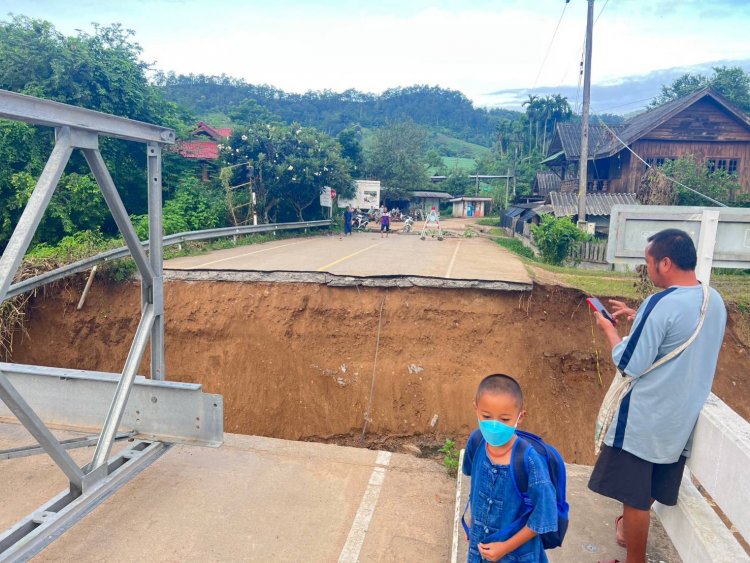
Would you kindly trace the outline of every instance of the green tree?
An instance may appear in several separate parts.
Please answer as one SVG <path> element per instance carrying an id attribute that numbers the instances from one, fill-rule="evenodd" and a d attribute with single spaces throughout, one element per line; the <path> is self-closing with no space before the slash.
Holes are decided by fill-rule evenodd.
<path id="1" fill-rule="evenodd" d="M 228 115 L 233 122 L 238 124 L 247 125 L 260 122 L 267 123 L 276 121 L 280 121 L 267 109 L 252 98 L 247 98 L 241 102 L 237 107 L 229 110 Z"/>
<path id="2" fill-rule="evenodd" d="M 427 150 L 425 157 L 425 164 L 430 170 L 436 174 L 444 174 L 446 168 L 445 163 L 442 158 L 438 151 L 434 149 Z"/>
<path id="3" fill-rule="evenodd" d="M 744 111 L 750 111 L 750 76 L 740 67 L 732 67 L 722 66 L 713 68 L 713 74 L 709 76 L 687 73 L 677 78 L 669 85 L 663 85 L 659 96 L 651 103 L 649 107 L 657 107 L 665 103 L 692 93 L 705 87 L 710 86 Z"/>
<path id="4" fill-rule="evenodd" d="M 411 191 L 417 191 L 426 188 L 429 180 L 425 163 L 425 153 L 426 131 L 421 127 L 410 121 L 402 121 L 380 129 L 376 133 L 374 145 L 367 155 L 369 176 L 380 180 L 383 187 L 383 198 L 389 200 L 399 200 L 408 199 Z"/>
<path id="5" fill-rule="evenodd" d="M 255 124 L 246 129 L 235 131 L 228 145 L 221 147 L 228 165 L 232 166 L 231 175 L 227 180 L 233 186 L 250 183 L 256 195 L 258 209 L 265 222 L 275 221 L 280 207 L 286 205 L 293 209 L 297 219 L 304 220 L 304 212 L 316 203 L 324 186 L 333 187 L 343 198 L 353 195 L 353 185 L 346 160 L 341 156 L 339 144 L 329 136 L 315 129 L 302 127 L 296 123 L 289 126 L 274 124 Z"/>
<path id="6" fill-rule="evenodd" d="M 361 141 L 361 127 L 349 127 L 338 134 L 337 139 L 341 147 L 341 156 L 348 161 L 350 175 L 355 178 L 364 173 L 364 156 Z"/>
<path id="7" fill-rule="evenodd" d="M 148 82 L 149 65 L 140 60 L 141 47 L 132 40 L 132 31 L 125 30 L 118 24 L 107 27 L 95 26 L 92 35 L 79 31 L 77 35 L 68 37 L 60 33 L 48 22 L 17 15 L 6 21 L 0 21 L 0 88 L 49 99 L 142 121 L 180 128 L 183 114 L 173 103 L 165 101 L 160 91 Z M 146 147 L 142 144 L 103 137 L 100 142 L 101 152 L 128 211 L 138 213 L 147 209 L 146 170 Z M 30 162 L 17 159 L 0 174 L 0 193 L 5 194 L 10 190 L 9 175 L 25 171 L 37 175 L 41 169 L 33 159 L 43 154 L 42 164 L 51 150 L 53 139 L 51 131 L 45 129 L 39 134 L 3 126 L 0 132 L 0 145 L 20 137 Z M 75 152 L 66 171 L 84 176 L 90 171 L 81 155 Z M 7 201 L 4 197 L 0 207 L 4 235 L 9 217 L 8 211 L 1 208 Z M 98 227 L 115 232 L 114 221 L 104 220 Z M 0 146 L 0 155 L 13 153 L 16 149 Z M 165 175 L 165 186 L 169 188 L 169 177 Z M 6 243 L 4 237 L 0 242 L 0 247 Z"/>
<path id="8" fill-rule="evenodd" d="M 440 185 L 440 189 L 455 196 L 458 196 L 473 193 L 472 189 L 474 184 L 467 171 L 459 168 L 454 168 L 449 171 L 445 180 Z"/>
<path id="9" fill-rule="evenodd" d="M 109 213 L 97 183 L 91 175 L 82 175 L 74 173 L 62 176 L 35 235 L 35 242 L 55 243 L 66 235 L 71 235 L 80 230 L 98 231 Z M 18 172 L 11 177 L 11 184 L 14 190 L 13 198 L 9 201 L 10 207 L 20 213 L 25 206 L 36 184 L 36 178 L 28 172 Z"/>

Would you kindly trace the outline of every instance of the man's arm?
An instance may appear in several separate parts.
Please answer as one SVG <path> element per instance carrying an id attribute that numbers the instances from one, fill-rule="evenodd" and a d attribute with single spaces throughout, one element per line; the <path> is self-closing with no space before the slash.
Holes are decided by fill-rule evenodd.
<path id="1" fill-rule="evenodd" d="M 623 340 L 619 335 L 615 326 L 610 321 L 606 319 L 598 312 L 594 312 L 595 318 L 597 324 L 609 341 L 611 348 L 613 348 Z"/>

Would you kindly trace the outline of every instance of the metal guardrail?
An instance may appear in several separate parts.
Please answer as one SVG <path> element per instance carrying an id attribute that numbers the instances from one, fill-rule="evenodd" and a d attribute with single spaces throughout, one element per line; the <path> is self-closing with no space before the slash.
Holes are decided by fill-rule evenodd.
<path id="1" fill-rule="evenodd" d="M 314 221 L 252 225 L 186 232 L 165 236 L 162 245 L 164 247 L 190 241 L 205 240 L 240 235 L 307 228 L 326 227 L 331 225 L 331 219 Z M 44 273 L 11 285 L 7 293 L 6 300 L 13 297 L 74 274 L 89 270 L 97 264 L 127 257 L 131 254 L 127 247 L 121 247 L 72 263 L 61 268 Z M 141 243 L 146 251 L 149 247 L 149 241 L 145 241 Z"/>

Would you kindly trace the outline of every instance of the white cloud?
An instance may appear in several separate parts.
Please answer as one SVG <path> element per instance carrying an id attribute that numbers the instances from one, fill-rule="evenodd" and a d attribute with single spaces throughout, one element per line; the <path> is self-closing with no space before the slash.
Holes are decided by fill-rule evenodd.
<path id="1" fill-rule="evenodd" d="M 255 83 L 265 83 L 290 91 L 354 88 L 378 93 L 390 87 L 424 83 L 457 89 L 477 100 L 482 93 L 533 85 L 564 4 L 562 0 L 486 1 L 382 2 L 374 6 L 339 0 L 312 2 L 280 1 L 273 5 L 265 0 L 199 2 L 167 0 L 112 2 L 79 1 L 62 9 L 59 3 L 48 0 L 0 1 L 5 10 L 51 20 L 64 34 L 87 28 L 90 21 L 107 24 L 117 20 L 136 31 L 136 40 L 144 47 L 143 59 L 156 62 L 157 68 L 182 73 L 225 74 Z M 645 0 L 611 0 L 597 25 L 594 40 L 593 81 L 601 82 L 669 67 L 695 64 L 711 60 L 750 58 L 750 47 L 745 39 L 750 17 L 746 8 L 729 11 L 730 0 L 723 0 L 711 20 L 698 15 L 704 4 L 693 2 L 670 2 L 668 10 Z M 584 33 L 586 2 L 570 2 L 537 86 L 576 85 L 578 78 L 578 65 Z M 596 2 L 596 14 L 604 4 Z"/>

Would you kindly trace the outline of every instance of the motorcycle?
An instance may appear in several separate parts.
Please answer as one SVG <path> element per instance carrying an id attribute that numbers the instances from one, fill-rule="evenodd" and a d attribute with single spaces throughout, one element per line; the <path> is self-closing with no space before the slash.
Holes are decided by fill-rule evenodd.
<path id="1" fill-rule="evenodd" d="M 404 223 L 403 232 L 408 233 L 412 230 L 414 222 L 414 218 L 408 215 L 404 217 Z"/>
<path id="2" fill-rule="evenodd" d="M 368 228 L 369 221 L 367 216 L 361 213 L 357 213 L 352 220 L 352 225 L 354 230 L 361 231 L 367 231 L 367 226 Z"/>

